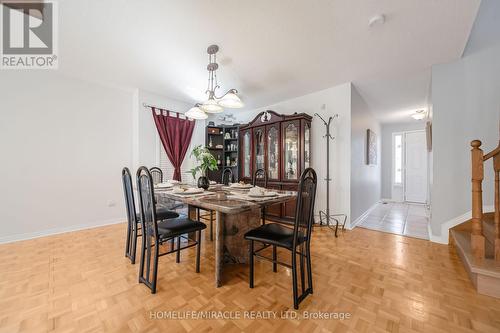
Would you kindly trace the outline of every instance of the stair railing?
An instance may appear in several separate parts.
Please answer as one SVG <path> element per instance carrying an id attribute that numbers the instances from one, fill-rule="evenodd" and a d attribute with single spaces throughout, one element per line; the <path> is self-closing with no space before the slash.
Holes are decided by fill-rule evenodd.
<path id="1" fill-rule="evenodd" d="M 480 140 L 475 140 L 471 142 L 472 176 L 472 225 L 471 244 L 473 255 L 477 258 L 482 260 L 485 256 L 485 238 L 482 229 L 483 211 L 482 188 L 482 183 L 484 179 L 484 162 L 493 157 L 494 182 L 495 194 L 494 204 L 495 240 L 494 244 L 495 250 L 495 260 L 500 260 L 500 141 L 498 147 L 484 156 L 483 150 L 480 148 L 482 144 Z"/>

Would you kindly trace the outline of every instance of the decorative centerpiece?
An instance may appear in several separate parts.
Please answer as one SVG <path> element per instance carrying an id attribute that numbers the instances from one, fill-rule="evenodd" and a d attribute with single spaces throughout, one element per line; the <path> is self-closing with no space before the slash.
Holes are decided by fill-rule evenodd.
<path id="1" fill-rule="evenodd" d="M 195 180 L 198 173 L 202 173 L 197 182 L 198 187 L 206 190 L 209 188 L 210 184 L 208 177 L 206 175 L 207 170 L 217 170 L 217 162 L 215 158 L 206 147 L 201 146 L 203 145 L 197 145 L 193 150 L 190 155 L 191 157 L 194 156 L 198 165 L 189 171 Z"/>

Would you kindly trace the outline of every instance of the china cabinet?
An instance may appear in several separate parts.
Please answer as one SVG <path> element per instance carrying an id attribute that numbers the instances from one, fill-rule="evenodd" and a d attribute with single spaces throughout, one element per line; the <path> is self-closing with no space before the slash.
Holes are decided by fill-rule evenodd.
<path id="1" fill-rule="evenodd" d="M 303 170 L 310 166 L 311 150 L 311 123 L 312 117 L 304 113 L 288 115 L 284 115 L 268 110 L 257 115 L 250 123 L 240 126 L 239 130 L 240 134 L 240 180 L 250 183 L 255 170 L 262 168 L 268 173 L 268 189 L 297 190 L 299 178 Z M 283 222 L 291 221 L 294 217 L 295 207 L 295 201 L 285 203 L 272 206 L 266 210 L 267 219 Z"/>

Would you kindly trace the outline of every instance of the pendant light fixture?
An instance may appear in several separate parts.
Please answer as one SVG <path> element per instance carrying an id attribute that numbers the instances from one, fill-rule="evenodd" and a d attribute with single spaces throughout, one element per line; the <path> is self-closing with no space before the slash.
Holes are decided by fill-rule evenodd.
<path id="1" fill-rule="evenodd" d="M 208 74 L 208 84 L 206 92 L 208 99 L 202 103 L 198 103 L 186 113 L 186 116 L 195 119 L 205 119 L 208 117 L 206 113 L 219 113 L 223 112 L 224 108 L 242 108 L 244 104 L 238 95 L 238 91 L 235 89 L 229 89 L 225 94 L 220 97 L 216 96 L 215 90 L 220 88 L 217 81 L 217 73 L 218 65 L 216 61 L 216 54 L 219 50 L 218 45 L 212 45 L 207 48 L 207 52 L 209 57 L 209 62 L 207 66 Z"/>
<path id="2" fill-rule="evenodd" d="M 207 119 L 208 117 L 208 116 L 204 111 L 200 109 L 200 105 L 198 102 L 197 104 L 185 113 L 185 116 L 192 119 L 200 120 Z"/>

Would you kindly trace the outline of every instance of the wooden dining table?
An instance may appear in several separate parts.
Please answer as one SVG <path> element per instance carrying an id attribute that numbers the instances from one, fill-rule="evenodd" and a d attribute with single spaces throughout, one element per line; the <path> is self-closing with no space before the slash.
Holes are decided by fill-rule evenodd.
<path id="1" fill-rule="evenodd" d="M 200 194 L 186 195 L 173 193 L 172 189 L 155 189 L 155 193 L 158 203 L 169 201 L 181 202 L 188 205 L 188 212 L 192 212 L 192 208 L 199 208 L 209 211 L 215 211 L 216 215 L 215 224 L 215 287 L 221 287 L 223 283 L 223 269 L 224 265 L 248 263 L 249 255 L 249 244 L 244 238 L 244 234 L 248 231 L 261 225 L 261 211 L 262 207 L 285 202 L 292 200 L 296 198 L 297 193 L 293 191 L 273 190 L 278 195 L 271 197 L 260 198 L 251 197 L 248 190 L 236 189 L 229 187 L 219 187 L 218 188 L 212 187 Z M 223 199 L 218 199 L 217 192 L 225 192 L 227 198 Z"/>

